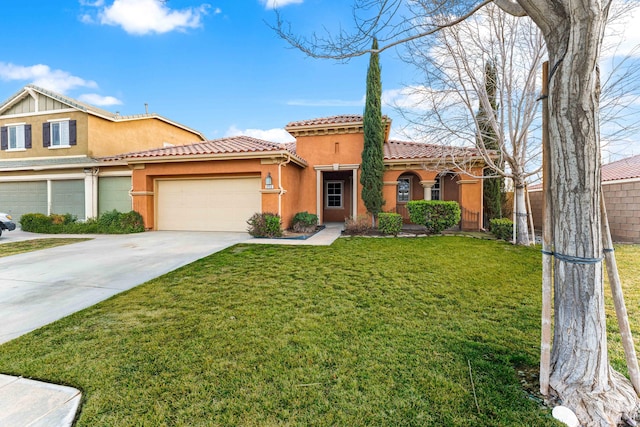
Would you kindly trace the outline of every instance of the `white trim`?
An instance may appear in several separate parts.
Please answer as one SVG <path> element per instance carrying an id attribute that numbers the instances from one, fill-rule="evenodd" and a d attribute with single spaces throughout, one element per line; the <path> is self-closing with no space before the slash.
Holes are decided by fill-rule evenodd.
<path id="1" fill-rule="evenodd" d="M 62 118 L 58 119 L 50 119 L 46 121 L 48 122 L 55 122 L 68 121 L 73 120 L 70 118 Z"/>
<path id="2" fill-rule="evenodd" d="M 321 170 L 317 169 L 316 172 L 316 211 L 319 219 L 319 223 L 323 225 L 323 202 L 322 204 L 323 187 L 322 183 L 323 179 L 323 175 Z"/>
<path id="3" fill-rule="evenodd" d="M 47 183 L 47 215 L 51 215 L 52 211 L 52 180 L 48 178 Z"/>
<path id="4" fill-rule="evenodd" d="M 335 164 L 330 164 L 332 165 L 320 165 L 314 166 L 314 169 L 318 171 L 326 171 L 347 170 L 355 170 L 359 169 L 361 165 L 359 164 L 338 164 L 338 169 L 335 169 Z"/>
<path id="5" fill-rule="evenodd" d="M 1 126 L 7 127 L 14 126 L 18 126 L 25 125 L 28 123 L 24 122 L 19 122 L 15 123 L 7 123 Z"/>
<path id="6" fill-rule="evenodd" d="M 52 158 L 49 156 L 44 156 L 40 157 L 28 157 L 20 158 L 21 161 L 44 160 L 49 160 Z M 89 157 L 85 155 L 72 155 L 68 156 L 64 156 L 64 158 L 71 159 L 84 158 L 89 159 Z M 3 162 L 14 162 L 17 160 L 15 159 L 0 159 L 0 167 Z"/>
<path id="7" fill-rule="evenodd" d="M 71 179 L 79 180 L 84 179 L 85 175 L 82 171 L 77 173 L 61 174 L 45 174 L 33 175 L 11 176 L 2 176 L 2 182 L 27 182 L 40 181 L 63 180 L 73 180 Z"/>
<path id="8" fill-rule="evenodd" d="M 352 176 L 352 216 L 354 219 L 357 218 L 357 214 L 358 200 L 359 193 L 357 185 L 358 185 L 358 169 L 353 169 Z"/>
<path id="9" fill-rule="evenodd" d="M 10 118 L 16 118 L 29 117 L 47 115 L 51 114 L 66 113 L 83 112 L 80 110 L 74 109 L 68 108 L 70 109 L 56 110 L 48 110 L 35 112 L 23 113 L 7 115 L 2 116 L 3 119 Z"/>
<path id="10" fill-rule="evenodd" d="M 9 149 L 3 151 L 7 152 L 22 152 L 27 151 L 27 149 L 23 147 L 19 148 L 7 148 Z"/>

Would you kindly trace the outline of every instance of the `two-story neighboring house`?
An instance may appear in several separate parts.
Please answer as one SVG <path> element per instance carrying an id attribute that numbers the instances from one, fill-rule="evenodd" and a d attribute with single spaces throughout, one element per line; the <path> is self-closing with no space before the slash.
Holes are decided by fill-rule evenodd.
<path id="1" fill-rule="evenodd" d="M 81 219 L 96 217 L 101 213 L 115 209 L 124 212 L 132 210 L 131 185 L 132 172 L 126 162 L 102 162 L 101 158 L 123 153 L 200 142 L 206 139 L 201 133 L 154 113 L 125 116 L 103 110 L 57 93 L 29 84 L 0 105 L 0 211 L 10 213 L 17 221 L 23 213 L 70 213 Z"/>

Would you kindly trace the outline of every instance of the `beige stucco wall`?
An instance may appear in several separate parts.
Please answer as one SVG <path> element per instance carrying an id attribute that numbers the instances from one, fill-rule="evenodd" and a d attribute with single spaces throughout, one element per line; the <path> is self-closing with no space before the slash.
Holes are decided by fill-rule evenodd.
<path id="1" fill-rule="evenodd" d="M 636 181 L 622 182 L 604 182 L 602 185 L 612 237 L 615 242 L 619 242 L 640 243 L 640 180 Z M 534 222 L 534 227 L 539 230 L 542 228 L 542 191 L 530 191 L 530 197 Z"/>
<path id="2" fill-rule="evenodd" d="M 131 152 L 163 147 L 165 143 L 175 145 L 183 145 L 203 141 L 198 135 L 155 118 L 148 118 L 114 122 L 95 116 L 90 115 L 88 119 L 89 139 L 88 155 L 92 157 L 102 157 Z"/>
<path id="3" fill-rule="evenodd" d="M 87 151 L 87 139 L 88 127 L 87 114 L 79 111 L 73 111 L 31 116 L 25 116 L 9 118 L 4 117 L 0 117 L 0 126 L 21 123 L 30 124 L 32 135 L 32 148 L 18 151 L 2 150 L 1 155 L 2 159 L 17 159 L 29 157 L 54 157 L 86 155 Z M 77 145 L 68 147 L 43 147 L 43 123 L 56 119 L 63 119 L 76 120 Z"/>

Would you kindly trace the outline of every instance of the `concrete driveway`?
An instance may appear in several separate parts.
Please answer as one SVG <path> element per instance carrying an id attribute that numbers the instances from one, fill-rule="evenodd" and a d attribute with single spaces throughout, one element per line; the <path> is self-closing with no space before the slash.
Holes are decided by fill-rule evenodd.
<path id="1" fill-rule="evenodd" d="M 249 235 L 245 233 L 201 232 L 169 232 L 154 231 L 129 235 L 92 235 L 89 241 L 0 258 L 0 344 L 94 304 L 203 257 L 249 239 Z M 17 230 L 3 233 L 0 239 L 0 252 L 4 243 L 47 237 L 63 237 L 59 235 L 45 235 L 28 233 Z M 64 237 L 88 237 L 68 234 Z"/>

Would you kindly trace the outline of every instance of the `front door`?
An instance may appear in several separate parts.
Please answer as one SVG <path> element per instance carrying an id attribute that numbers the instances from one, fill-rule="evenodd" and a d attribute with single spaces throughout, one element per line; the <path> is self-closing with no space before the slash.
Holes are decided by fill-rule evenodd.
<path id="1" fill-rule="evenodd" d="M 352 202 L 353 180 L 351 171 L 323 172 L 323 222 L 343 222 L 352 215 Z"/>

